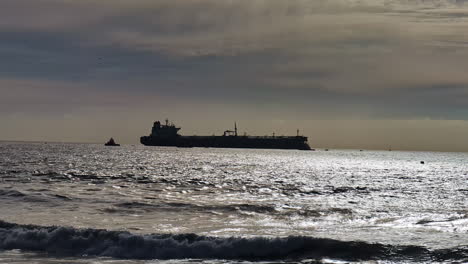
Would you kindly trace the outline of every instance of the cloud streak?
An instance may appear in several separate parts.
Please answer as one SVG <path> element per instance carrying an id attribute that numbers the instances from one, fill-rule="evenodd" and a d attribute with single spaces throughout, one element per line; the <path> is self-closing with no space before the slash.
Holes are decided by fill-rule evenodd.
<path id="1" fill-rule="evenodd" d="M 385 119 L 466 119 L 468 103 L 465 99 L 468 92 L 467 60 L 468 52 L 468 6 L 466 1 L 446 0 L 438 1 L 404 0 L 357 1 L 353 0 L 226 0 L 158 1 L 88 0 L 76 1 L 54 0 L 3 0 L 0 12 L 0 52 L 3 62 L 0 66 L 0 86 L 11 107 L 1 110 L 9 115 L 22 108 L 24 113 L 35 98 L 50 105 L 46 112 L 63 110 L 74 104 L 78 108 L 101 109 L 103 101 L 124 109 L 140 106 L 147 109 L 164 98 L 203 108 L 203 113 L 218 112 L 221 104 L 229 105 L 230 109 L 249 109 L 256 114 L 251 118 L 268 119 L 281 112 L 285 118 L 338 119 L 356 118 Z M 194 113 L 187 108 L 179 114 L 189 116 Z M 70 95 L 78 100 L 71 102 Z"/>

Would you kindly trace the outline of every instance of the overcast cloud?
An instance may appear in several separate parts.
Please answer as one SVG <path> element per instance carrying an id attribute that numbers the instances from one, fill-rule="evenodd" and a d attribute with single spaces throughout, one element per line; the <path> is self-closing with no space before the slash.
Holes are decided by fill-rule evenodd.
<path id="1" fill-rule="evenodd" d="M 157 1 L 143 0 L 126 1 L 120 0 L 1 0 L 0 7 L 0 120 L 8 124 L 9 129 L 0 131 L 0 139 L 62 139 L 63 133 L 68 133 L 67 140 L 99 140 L 117 127 L 105 122 L 126 119 L 126 126 L 140 127 L 127 133 L 119 132 L 128 142 L 136 142 L 139 135 L 150 127 L 153 119 L 174 118 L 184 124 L 193 125 L 192 132 L 197 126 L 189 120 L 208 119 L 207 129 L 213 131 L 235 119 L 242 120 L 247 124 L 262 122 L 252 133 L 268 131 L 272 125 L 288 127 L 288 123 L 276 123 L 272 120 L 302 120 L 301 126 L 312 131 L 315 124 L 312 120 L 368 120 L 374 124 L 380 120 L 401 120 L 393 126 L 408 127 L 404 120 L 432 120 L 434 128 L 452 120 L 465 124 L 468 113 L 468 2 L 459 0 L 371 0 L 161 0 Z M 100 129 L 83 139 L 81 130 L 75 128 L 55 133 L 46 129 L 35 135 L 24 132 L 25 125 L 32 120 L 42 121 L 50 127 L 73 123 L 101 125 Z M 319 142 L 332 142 L 343 135 L 327 138 L 325 132 Z M 466 129 L 464 125 L 450 126 L 450 131 Z M 375 142 L 369 147 L 382 147 Z"/>

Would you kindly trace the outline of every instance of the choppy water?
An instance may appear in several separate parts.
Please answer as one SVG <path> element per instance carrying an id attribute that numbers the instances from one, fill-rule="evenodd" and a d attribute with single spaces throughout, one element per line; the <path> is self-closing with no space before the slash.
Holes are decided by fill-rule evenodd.
<path id="1" fill-rule="evenodd" d="M 0 263 L 176 263 L 287 262 L 319 262 L 362 261 L 374 263 L 435 262 L 468 263 L 468 153 L 455 153 L 339 150 L 309 152 L 288 150 L 188 149 L 127 146 L 115 148 L 85 144 L 58 144 L 0 143 Z"/>

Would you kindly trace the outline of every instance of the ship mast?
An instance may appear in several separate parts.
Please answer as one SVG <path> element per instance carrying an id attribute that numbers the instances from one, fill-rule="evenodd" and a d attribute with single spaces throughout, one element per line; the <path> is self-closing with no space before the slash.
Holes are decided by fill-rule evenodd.
<path id="1" fill-rule="evenodd" d="M 237 128 L 237 124 L 235 121 L 235 136 L 238 136 Z"/>

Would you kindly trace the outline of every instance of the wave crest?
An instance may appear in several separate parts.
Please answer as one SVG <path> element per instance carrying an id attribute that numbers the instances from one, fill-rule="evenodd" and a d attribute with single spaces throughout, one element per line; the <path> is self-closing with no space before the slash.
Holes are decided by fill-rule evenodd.
<path id="1" fill-rule="evenodd" d="M 142 235 L 119 231 L 110 231 L 99 229 L 78 229 L 70 227 L 46 227 L 31 225 L 21 225 L 0 221 L 0 248 L 5 250 L 16 249 L 35 251 L 42 251 L 52 254 L 70 256 L 102 256 L 129 259 L 227 259 L 250 260 L 277 260 L 320 259 L 325 257 L 339 259 L 354 260 L 391 259 L 397 258 L 408 259 L 463 259 L 468 257 L 468 248 L 464 247 L 451 250 L 430 251 L 422 247 L 414 246 L 393 246 L 352 241 L 346 242 L 329 239 L 295 236 L 280 238 L 246 238 L 234 237 L 226 238 L 202 236 L 191 234 L 148 234 Z"/>

